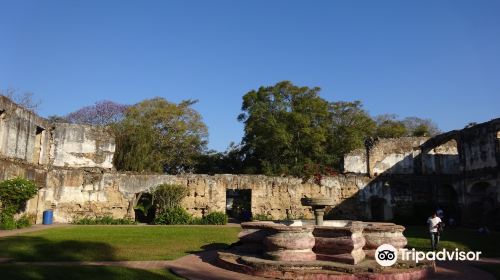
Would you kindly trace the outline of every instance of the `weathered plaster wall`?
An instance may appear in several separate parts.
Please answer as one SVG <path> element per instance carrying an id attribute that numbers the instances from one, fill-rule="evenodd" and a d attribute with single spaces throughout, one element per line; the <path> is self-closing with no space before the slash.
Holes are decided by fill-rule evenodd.
<path id="1" fill-rule="evenodd" d="M 427 151 L 422 154 L 422 173 L 427 174 L 458 174 L 461 172 L 457 141 L 452 139 L 445 143 L 431 149 Z"/>
<path id="2" fill-rule="evenodd" d="M 465 130 L 462 136 L 463 141 L 462 148 L 463 156 L 466 160 L 464 162 L 465 166 L 464 167 L 466 171 L 471 171 L 486 168 L 492 168 L 497 167 L 497 142 L 498 144 L 497 132 L 491 127 L 486 126 L 475 129 L 470 128 Z M 500 129 L 499 124 L 494 127 Z"/>
<path id="3" fill-rule="evenodd" d="M 108 169 L 113 168 L 112 160 L 115 149 L 114 135 L 106 128 L 83 125 L 61 123 L 51 124 L 46 120 L 12 102 L 4 96 L 0 96 L 0 156 L 6 158 L 19 159 L 29 163 L 62 167 L 96 167 Z"/>
<path id="4" fill-rule="evenodd" d="M 381 139 L 380 138 L 370 150 L 369 159 L 370 175 L 381 174 L 383 173 L 388 174 L 410 174 L 414 173 L 414 159 L 420 154 L 419 147 L 422 144 L 429 138 L 426 137 L 404 137 L 400 138 Z"/>
<path id="5" fill-rule="evenodd" d="M 61 167 L 96 167 L 108 169 L 113 168 L 113 156 L 115 149 L 114 137 L 110 131 L 105 128 L 83 125 L 61 123 L 57 123 L 53 131 L 53 142 L 50 153 L 51 157 L 51 165 Z"/>
<path id="6" fill-rule="evenodd" d="M 40 223 L 44 209 L 53 209 L 55 222 L 69 222 L 77 217 L 111 215 L 117 218 L 133 217 L 133 203 L 138 193 L 146 192 L 162 183 L 180 184 L 188 187 L 190 191 L 182 204 L 188 211 L 198 216 L 204 211 L 225 211 L 227 190 L 243 189 L 251 190 L 251 209 L 253 214 L 267 214 L 275 219 L 292 218 L 312 218 L 311 209 L 301 205 L 301 198 L 319 196 L 332 198 L 335 203 L 327 218 L 385 220 L 395 218 L 425 219 L 429 211 L 438 204 L 457 217 L 470 224 L 496 222 L 500 226 L 500 170 L 500 119 L 495 120 L 458 131 L 453 131 L 430 138 L 407 137 L 396 139 L 378 139 L 366 149 L 355 150 L 344 157 L 345 174 L 308 181 L 290 177 L 270 177 L 254 175 L 170 175 L 121 173 L 113 171 L 112 160 L 115 147 L 114 138 L 108 129 L 82 125 L 62 124 L 49 125 L 47 121 L 14 104 L 4 97 L 0 97 L 0 179 L 7 179 L 19 176 L 35 180 L 40 189 L 38 196 L 28 202 L 26 212 L 36 214 Z"/>
<path id="7" fill-rule="evenodd" d="M 345 173 L 366 174 L 368 169 L 367 168 L 367 159 L 366 150 L 367 149 L 363 148 L 361 149 L 357 149 L 353 151 L 352 151 L 344 156 L 344 165 L 343 163 L 344 171 Z"/>
<path id="8" fill-rule="evenodd" d="M 49 144 L 49 133 L 46 132 L 49 127 L 47 122 L 33 113 L 13 103 L 4 96 L 0 96 L 0 153 L 6 157 L 20 159 L 29 163 L 42 164 L 47 164 L 49 160 L 48 158 Z"/>
<path id="9" fill-rule="evenodd" d="M 403 137 L 401 138 L 383 138 L 375 140 L 373 144 L 369 149 L 369 155 L 366 154 L 366 149 L 357 149 L 347 154 L 344 158 L 344 172 L 348 172 L 365 174 L 369 173 L 371 177 L 381 174 L 414 174 L 415 165 L 415 160 L 419 158 L 420 152 L 419 147 L 429 138 L 425 137 Z"/>
<path id="10" fill-rule="evenodd" d="M 288 216 L 312 218 L 310 208 L 301 206 L 301 199 L 305 197 L 322 196 L 332 197 L 345 216 L 356 216 L 361 208 L 356 201 L 347 202 L 352 198 L 369 182 L 368 177 L 349 175 L 323 178 L 319 185 L 311 181 L 304 182 L 300 179 L 289 177 L 270 177 L 255 175 L 182 175 L 177 176 L 167 175 L 144 175 L 109 172 L 101 173 L 94 170 L 83 170 L 56 169 L 48 171 L 46 187 L 40 190 L 39 212 L 54 207 L 54 218 L 56 222 L 69 222 L 76 217 L 102 215 L 111 215 L 115 217 L 134 217 L 132 201 L 139 192 L 148 192 L 153 188 L 163 183 L 179 184 L 188 187 L 190 193 L 183 201 L 183 207 L 197 216 L 201 216 L 203 210 L 225 212 L 226 200 L 226 190 L 233 189 L 252 189 L 251 204 L 252 214 L 266 214 L 276 219 L 285 218 L 288 212 Z"/>

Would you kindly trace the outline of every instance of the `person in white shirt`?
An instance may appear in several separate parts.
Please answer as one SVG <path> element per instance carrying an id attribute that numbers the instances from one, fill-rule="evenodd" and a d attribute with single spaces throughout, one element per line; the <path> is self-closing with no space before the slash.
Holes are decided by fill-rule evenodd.
<path id="1" fill-rule="evenodd" d="M 441 218 L 438 217 L 436 213 L 433 213 L 431 217 L 428 218 L 427 223 L 429 227 L 429 230 L 431 238 L 431 244 L 432 250 L 437 250 L 438 245 L 440 236 L 439 227 L 441 222 L 442 222 Z"/>

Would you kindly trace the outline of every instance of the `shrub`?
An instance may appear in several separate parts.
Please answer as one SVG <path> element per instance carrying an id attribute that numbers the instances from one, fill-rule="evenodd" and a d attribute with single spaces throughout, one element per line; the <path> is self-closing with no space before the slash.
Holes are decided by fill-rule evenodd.
<path id="1" fill-rule="evenodd" d="M 73 224 L 84 225 L 128 225 L 137 224 L 136 222 L 131 219 L 127 218 L 114 218 L 111 216 L 103 216 L 101 217 L 86 217 L 78 219 L 74 219 Z"/>
<path id="2" fill-rule="evenodd" d="M 15 221 L 15 224 L 16 228 L 24 228 L 29 227 L 34 224 L 34 220 L 37 218 L 33 215 L 29 215 L 25 214 L 26 215 L 23 215 L 18 219 Z"/>
<path id="3" fill-rule="evenodd" d="M 7 230 L 15 229 L 16 227 L 16 223 L 14 219 L 14 215 L 10 213 L 5 212 L 1 212 L 0 215 L 0 229 Z"/>
<path id="4" fill-rule="evenodd" d="M 262 214 L 263 213 L 259 214 L 255 214 L 252 218 L 252 220 L 257 221 L 271 221 L 272 219 L 272 217 L 266 214 Z"/>
<path id="5" fill-rule="evenodd" d="M 186 224 L 195 225 L 222 225 L 227 224 L 228 220 L 228 216 L 224 213 L 220 212 L 213 212 L 201 218 L 195 217 L 188 213 L 184 208 L 180 207 L 174 207 L 176 208 L 167 209 L 161 214 L 156 217 L 154 222 L 155 224 L 172 225 L 188 225 Z"/>
<path id="6" fill-rule="evenodd" d="M 16 228 L 16 222 L 14 219 L 14 215 L 19 212 L 23 210 L 27 201 L 36 195 L 38 190 L 34 182 L 23 178 L 18 177 L 10 180 L 6 180 L 0 183 L 0 228 L 7 229 L 11 229 Z"/>
<path id="7" fill-rule="evenodd" d="M 184 208 L 180 207 L 172 207 L 174 208 L 169 208 L 165 209 L 162 213 L 158 214 L 154 221 L 155 224 L 172 225 L 187 224 L 191 224 L 193 219 L 192 217 Z"/>
<path id="8" fill-rule="evenodd" d="M 179 207 L 181 202 L 183 198 L 187 196 L 189 192 L 187 187 L 178 185 L 166 184 L 161 185 L 157 186 L 153 193 L 153 201 L 159 214 L 163 214 L 167 209 L 171 209 Z"/>
<path id="9" fill-rule="evenodd" d="M 210 213 L 201 219 L 201 223 L 203 224 L 218 225 L 223 225 L 227 224 L 228 220 L 228 216 L 225 213 L 221 212 L 212 212 Z"/>

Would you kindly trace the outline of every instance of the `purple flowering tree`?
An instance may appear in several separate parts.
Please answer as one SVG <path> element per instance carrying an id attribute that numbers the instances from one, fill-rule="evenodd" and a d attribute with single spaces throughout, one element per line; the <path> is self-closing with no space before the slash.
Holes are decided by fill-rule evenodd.
<path id="1" fill-rule="evenodd" d="M 130 105 L 126 105 L 113 102 L 113 101 L 104 100 L 96 102 L 94 105 L 84 107 L 76 111 L 71 113 L 66 116 L 67 121 L 71 123 L 86 124 L 104 126 L 119 122 L 123 119 L 125 112 Z"/>

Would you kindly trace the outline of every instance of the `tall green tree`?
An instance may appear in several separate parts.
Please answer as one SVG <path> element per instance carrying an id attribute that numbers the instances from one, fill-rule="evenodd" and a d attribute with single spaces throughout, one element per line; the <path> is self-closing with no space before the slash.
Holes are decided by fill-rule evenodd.
<path id="1" fill-rule="evenodd" d="M 113 125 L 116 138 L 117 148 L 114 159 L 115 167 L 120 170 L 164 172 L 174 174 L 192 170 L 198 157 L 206 148 L 208 134 L 206 125 L 203 123 L 201 115 L 191 107 L 197 101 L 187 100 L 177 104 L 168 101 L 163 98 L 157 97 L 152 99 L 147 99 L 126 109 L 122 122 Z"/>
<path id="2" fill-rule="evenodd" d="M 408 135 L 408 131 L 404 123 L 398 120 L 396 115 L 390 114 L 386 114 L 384 115 L 380 115 L 375 118 L 377 124 L 377 128 L 375 134 L 375 136 L 382 138 L 394 138 L 406 136 Z"/>
<path id="3" fill-rule="evenodd" d="M 332 156 L 333 164 L 337 169 L 341 169 L 341 165 L 343 157 L 346 153 L 358 148 L 362 148 L 364 144 L 364 140 L 368 137 L 373 135 L 376 129 L 376 123 L 362 107 L 362 103 L 360 101 L 348 102 L 344 102 L 332 102 L 329 107 L 330 117 L 330 129 L 328 145 L 328 153 Z"/>
<path id="4" fill-rule="evenodd" d="M 416 117 L 408 117 L 401 121 L 405 126 L 408 132 L 408 136 L 432 136 L 436 135 L 441 132 L 440 131 L 438 127 L 432 120 L 428 119 L 424 119 Z"/>
<path id="5" fill-rule="evenodd" d="M 261 87 L 256 91 L 252 90 L 243 97 L 242 114 L 237 118 L 245 124 L 242 150 L 245 154 L 246 172 L 270 174 L 286 174 L 301 175 L 306 164 L 319 163 L 324 162 L 327 156 L 326 147 L 328 128 L 327 124 L 328 118 L 328 103 L 318 95 L 321 88 L 298 87 L 287 81 L 282 81 L 273 86 Z"/>
<path id="6" fill-rule="evenodd" d="M 225 152 L 219 152 L 211 150 L 201 155 L 198 159 L 196 167 L 195 166 L 196 173 L 209 174 L 236 174 L 245 172 L 244 165 L 244 154 L 242 151 L 242 145 L 238 145 L 233 142 L 231 142 L 229 146 Z"/>

